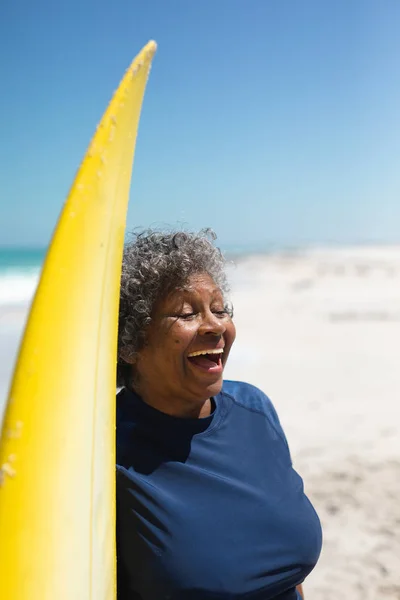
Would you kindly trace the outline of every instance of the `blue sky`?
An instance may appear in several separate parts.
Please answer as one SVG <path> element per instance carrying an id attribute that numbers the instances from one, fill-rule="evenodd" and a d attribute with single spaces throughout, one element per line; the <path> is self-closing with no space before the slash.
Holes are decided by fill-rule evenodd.
<path id="1" fill-rule="evenodd" d="M 320 243 L 396 242 L 400 237 L 400 2 L 396 0 L 183 0 L 71 0 L 61 3 L 48 0 L 2 0 L 0 11 L 0 45 L 2 88 L 0 96 L 0 245 L 46 245 L 79 163 L 105 107 L 131 59 L 149 39 L 156 39 L 158 48 L 146 94 L 139 132 L 127 227 L 183 223 L 190 228 L 213 226 L 224 245 L 250 245 Z"/>

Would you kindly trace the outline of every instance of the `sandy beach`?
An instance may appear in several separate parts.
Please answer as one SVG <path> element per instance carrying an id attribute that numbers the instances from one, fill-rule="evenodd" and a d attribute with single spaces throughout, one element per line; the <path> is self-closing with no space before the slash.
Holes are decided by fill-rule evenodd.
<path id="1" fill-rule="evenodd" d="M 306 490 L 320 516 L 324 532 L 324 544 L 320 562 L 304 585 L 307 600 L 353 600 L 400 599 L 400 365 L 400 247 L 382 246 L 320 249 L 255 256 L 240 259 L 229 268 L 238 337 L 226 370 L 226 378 L 245 380 L 262 388 L 274 402 L 288 438 L 294 465 L 304 478 Z M 0 309 L 0 400 L 5 397 L 13 362 L 27 308 L 8 305 Z"/>
<path id="2" fill-rule="evenodd" d="M 233 298 L 238 336 L 226 373 L 227 377 L 246 380 L 259 386 L 270 396 L 276 407 L 288 438 L 294 465 L 304 478 L 306 491 L 320 515 L 324 532 L 324 545 L 320 561 L 304 585 L 307 600 L 368 600 L 400 598 L 400 366 L 400 248 L 378 247 L 316 250 L 241 260 L 231 271 Z"/>

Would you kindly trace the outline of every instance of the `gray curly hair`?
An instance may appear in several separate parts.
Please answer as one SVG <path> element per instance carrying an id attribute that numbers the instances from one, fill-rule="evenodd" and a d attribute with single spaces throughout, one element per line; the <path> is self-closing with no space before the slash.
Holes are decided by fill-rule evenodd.
<path id="1" fill-rule="evenodd" d="M 117 386 L 130 385 L 132 378 L 132 365 L 126 362 L 122 356 L 131 358 L 142 349 L 146 341 L 146 330 L 151 322 L 154 309 L 157 302 L 166 297 L 169 293 L 185 284 L 190 276 L 200 273 L 208 273 L 225 295 L 229 290 L 225 270 L 226 262 L 221 252 L 213 243 L 217 237 L 211 229 L 204 229 L 197 233 L 183 231 L 167 232 L 149 229 L 138 233 L 134 233 L 132 241 L 125 246 L 123 255 L 119 313 L 117 379 Z M 226 304 L 226 309 L 232 314 L 230 306 Z"/>

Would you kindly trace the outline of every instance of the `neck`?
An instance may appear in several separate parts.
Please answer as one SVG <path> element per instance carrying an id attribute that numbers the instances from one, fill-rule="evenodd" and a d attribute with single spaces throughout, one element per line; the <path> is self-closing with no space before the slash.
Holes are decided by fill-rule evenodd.
<path id="1" fill-rule="evenodd" d="M 142 399 L 146 403 L 159 411 L 174 417 L 183 418 L 206 418 L 211 414 L 213 401 L 209 398 L 202 402 L 196 401 L 192 403 L 177 401 L 176 402 L 166 401 L 159 397 L 155 398 L 145 392 L 138 387 L 132 388 Z"/>

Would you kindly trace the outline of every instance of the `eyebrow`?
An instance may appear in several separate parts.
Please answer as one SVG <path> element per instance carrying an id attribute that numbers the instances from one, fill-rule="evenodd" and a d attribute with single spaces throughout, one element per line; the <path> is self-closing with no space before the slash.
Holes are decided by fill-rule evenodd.
<path id="1" fill-rule="evenodd" d="M 181 288 L 181 291 L 185 293 L 190 293 L 192 294 L 197 292 L 197 291 L 194 287 L 188 286 L 186 287 Z M 222 290 L 218 287 L 215 288 L 211 290 L 211 295 L 219 294 L 223 295 Z"/>

